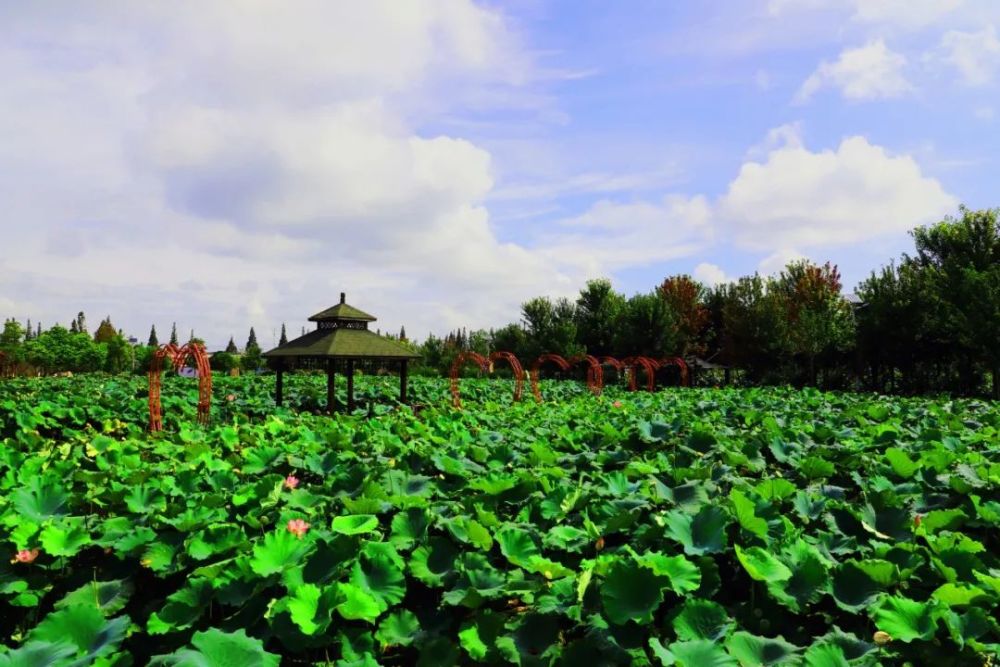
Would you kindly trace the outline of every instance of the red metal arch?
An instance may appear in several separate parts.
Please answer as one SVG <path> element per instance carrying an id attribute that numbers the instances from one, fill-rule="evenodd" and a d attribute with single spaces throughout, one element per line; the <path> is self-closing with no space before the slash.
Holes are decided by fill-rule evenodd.
<path id="1" fill-rule="evenodd" d="M 489 371 L 493 372 L 494 362 L 498 360 L 504 360 L 508 362 L 513 372 L 515 381 L 515 386 L 513 400 L 518 401 L 522 400 L 523 390 L 524 370 L 516 356 L 509 352 L 503 351 L 496 351 L 489 355 Z"/>
<path id="2" fill-rule="evenodd" d="M 601 365 L 609 365 L 616 369 L 616 371 L 621 372 L 625 368 L 625 364 L 621 361 L 613 357 L 609 356 L 605 356 L 600 358 Z"/>
<path id="3" fill-rule="evenodd" d="M 637 383 L 638 371 L 640 367 L 646 371 L 647 379 L 647 391 L 652 392 L 655 390 L 655 372 L 659 366 L 658 362 L 650 358 L 642 356 L 627 357 L 622 362 L 630 368 L 629 378 L 629 391 L 637 391 Z"/>
<path id="4" fill-rule="evenodd" d="M 483 373 L 489 373 L 490 367 L 490 363 L 488 359 L 475 352 L 470 351 L 460 352 L 453 363 L 450 370 L 450 387 L 453 400 L 453 406 L 457 408 L 461 408 L 461 403 L 459 391 L 459 373 L 463 365 L 468 361 L 472 361 L 481 369 Z"/>
<path id="5" fill-rule="evenodd" d="M 171 344 L 164 345 L 158 348 L 152 358 L 149 373 L 149 429 L 154 432 L 162 430 L 161 393 L 163 359 L 168 356 L 175 371 L 179 371 L 190 357 L 194 359 L 199 376 L 199 398 L 197 406 L 198 421 L 203 424 L 207 424 L 210 416 L 212 378 L 209 360 L 203 345 L 196 343 L 188 343 L 181 347 Z"/>
<path id="6" fill-rule="evenodd" d="M 577 355 L 567 361 L 573 365 L 583 362 L 588 364 L 586 379 L 588 388 L 596 397 L 601 394 L 603 386 L 603 369 L 598 359 L 591 355 Z"/>
<path id="7" fill-rule="evenodd" d="M 681 357 L 669 357 L 660 360 L 659 365 L 661 368 L 667 365 L 674 365 L 678 366 L 680 370 L 681 386 L 690 386 L 690 378 L 688 365 L 686 363 Z"/>
<path id="8" fill-rule="evenodd" d="M 537 402 L 541 402 L 542 399 L 539 387 L 539 372 L 542 365 L 547 362 L 551 362 L 557 365 L 562 372 L 570 370 L 570 365 L 562 356 L 555 354 L 543 354 L 536 359 L 531 368 L 531 377 L 532 391 Z"/>

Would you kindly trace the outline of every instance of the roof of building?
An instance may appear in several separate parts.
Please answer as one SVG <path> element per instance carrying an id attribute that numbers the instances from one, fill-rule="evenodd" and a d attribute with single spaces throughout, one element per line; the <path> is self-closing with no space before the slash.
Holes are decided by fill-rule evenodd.
<path id="1" fill-rule="evenodd" d="M 398 342 L 364 329 L 338 328 L 334 329 L 317 329 L 265 353 L 265 357 L 273 358 L 292 357 L 352 358 L 403 359 L 419 358 L 420 355 Z"/>
<path id="2" fill-rule="evenodd" d="M 309 320 L 314 322 L 340 320 L 359 321 L 363 321 L 367 322 L 376 321 L 375 317 L 356 308 L 346 303 L 346 297 L 345 293 L 341 292 L 340 297 L 340 302 L 336 305 L 326 309 L 310 317 Z"/>

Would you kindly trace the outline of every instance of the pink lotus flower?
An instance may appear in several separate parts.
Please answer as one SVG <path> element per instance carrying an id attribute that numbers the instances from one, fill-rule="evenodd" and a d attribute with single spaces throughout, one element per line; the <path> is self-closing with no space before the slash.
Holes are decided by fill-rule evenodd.
<path id="1" fill-rule="evenodd" d="M 612 404 L 614 408 L 621 408 L 623 404 L 622 403 L 620 400 L 616 400 Z"/>
<path id="2" fill-rule="evenodd" d="M 34 561 L 39 554 L 38 548 L 29 550 L 26 549 L 18 551 L 15 556 L 11 561 L 11 563 L 30 563 Z"/>
<path id="3" fill-rule="evenodd" d="M 285 478 L 284 483 L 285 488 L 291 490 L 295 489 L 298 485 L 300 480 L 295 476 L 290 474 Z"/>
<path id="4" fill-rule="evenodd" d="M 295 535 L 300 540 L 308 530 L 311 525 L 301 519 L 293 519 L 288 522 L 287 526 L 287 530 Z"/>
<path id="5" fill-rule="evenodd" d="M 226 400 L 230 402 L 232 402 L 236 400 L 236 396 L 233 394 L 229 394 L 226 396 Z"/>

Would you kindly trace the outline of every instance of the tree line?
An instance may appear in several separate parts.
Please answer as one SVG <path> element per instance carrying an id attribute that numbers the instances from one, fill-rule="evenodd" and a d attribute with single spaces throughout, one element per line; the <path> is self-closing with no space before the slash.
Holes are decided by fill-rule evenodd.
<path id="1" fill-rule="evenodd" d="M 741 384 L 782 384 L 901 393 L 945 392 L 958 395 L 1000 394 L 1000 209 L 974 211 L 963 207 L 958 215 L 912 231 L 913 250 L 869 275 L 850 296 L 845 294 L 836 265 L 793 261 L 775 276 L 750 275 L 715 286 L 704 285 L 685 275 L 670 276 L 650 291 L 629 296 L 616 292 L 607 278 L 589 281 L 575 299 L 536 297 L 522 304 L 520 321 L 492 330 L 455 330 L 442 338 L 431 336 L 419 345 L 426 371 L 445 374 L 460 351 L 511 351 L 526 364 L 546 351 L 569 357 L 586 352 L 595 356 L 681 356 L 701 367 L 732 369 Z M 709 381 L 720 381 L 716 372 Z"/>
<path id="2" fill-rule="evenodd" d="M 419 344 L 409 342 L 403 329 L 396 338 L 413 346 L 424 357 L 418 372 L 445 375 L 460 351 L 511 351 L 527 365 L 541 354 L 612 356 L 684 357 L 698 368 L 728 368 L 740 384 L 781 384 L 900 393 L 945 392 L 956 395 L 1000 394 L 1000 209 L 972 210 L 962 207 L 958 215 L 912 231 L 913 249 L 862 280 L 851 299 L 845 294 L 836 265 L 793 261 L 775 276 L 750 275 L 715 286 L 704 285 L 686 275 L 669 276 L 648 292 L 627 296 L 614 290 L 609 279 L 590 280 L 574 299 L 537 297 L 522 303 L 520 320 L 494 330 L 455 330 L 442 337 L 432 335 Z M 57 325 L 47 330 L 8 318 L 0 335 L 0 351 L 7 366 L 19 364 L 41 372 L 146 371 L 158 341 L 154 325 L 146 345 L 131 345 L 106 317 L 91 337 L 82 311 L 67 327 Z M 264 364 L 253 327 L 241 352 L 231 337 L 226 349 L 211 355 L 212 368 L 223 372 L 238 367 L 254 372 Z M 703 381 L 718 382 L 720 372 L 702 373 Z M 175 324 L 169 342 L 179 343 Z M 280 345 L 289 340 L 282 324 Z"/>

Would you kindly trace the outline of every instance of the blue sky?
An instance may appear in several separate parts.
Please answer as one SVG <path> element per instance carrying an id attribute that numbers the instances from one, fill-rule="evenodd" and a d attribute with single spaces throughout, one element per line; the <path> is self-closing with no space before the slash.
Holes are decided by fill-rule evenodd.
<path id="1" fill-rule="evenodd" d="M 648 290 L 668 275 L 686 271 L 709 283 L 757 271 L 771 273 L 796 256 L 839 264 L 849 290 L 871 270 L 909 249 L 907 230 L 957 211 L 958 205 L 997 207 L 1000 145 L 1000 5 L 992 0 L 730 0 L 724 3 L 521 0 L 490 2 L 456 1 L 300 2 L 74 3 L 0 3 L 0 200 L 7 202 L 1 222 L 0 315 L 66 323 L 81 307 L 94 322 L 110 313 L 115 324 L 143 338 L 153 322 L 162 335 L 174 321 L 219 346 L 233 334 L 241 344 L 252 324 L 266 345 L 284 321 L 293 332 L 345 290 L 351 302 L 380 316 L 379 326 L 420 336 L 458 326 L 495 326 L 518 317 L 518 303 L 536 294 L 573 295 L 588 277 L 609 276 L 624 293 Z"/>

